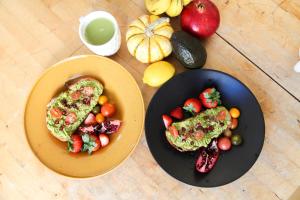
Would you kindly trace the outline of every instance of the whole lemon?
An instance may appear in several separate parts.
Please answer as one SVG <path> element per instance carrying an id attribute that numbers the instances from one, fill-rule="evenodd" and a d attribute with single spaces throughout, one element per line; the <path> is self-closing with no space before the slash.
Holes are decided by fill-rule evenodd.
<path id="1" fill-rule="evenodd" d="M 148 66 L 144 72 L 143 82 L 148 85 L 154 87 L 158 87 L 160 86 L 172 77 L 175 73 L 175 69 L 173 65 L 165 61 L 158 61 Z"/>

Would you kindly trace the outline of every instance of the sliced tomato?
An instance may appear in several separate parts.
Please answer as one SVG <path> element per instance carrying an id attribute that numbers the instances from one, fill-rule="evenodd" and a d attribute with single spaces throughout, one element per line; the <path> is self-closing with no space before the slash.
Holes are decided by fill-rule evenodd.
<path id="1" fill-rule="evenodd" d="M 74 100 L 75 101 L 79 99 L 81 95 L 81 92 L 79 91 L 74 91 L 74 92 L 70 94 L 70 95 L 73 101 Z"/>
<path id="2" fill-rule="evenodd" d="M 218 119 L 216 120 L 223 121 L 226 119 L 226 112 L 227 111 L 223 110 L 219 112 L 216 117 Z"/>
<path id="3" fill-rule="evenodd" d="M 66 117 L 65 122 L 68 126 L 68 124 L 74 124 L 72 123 L 76 122 L 77 118 L 76 114 L 73 112 L 69 113 Z"/>
<path id="4" fill-rule="evenodd" d="M 179 133 L 175 126 L 171 126 L 169 127 L 169 131 L 174 137 L 178 137 Z"/>
<path id="5" fill-rule="evenodd" d="M 57 119 L 60 119 L 62 115 L 62 111 L 58 108 L 52 108 L 50 111 L 51 116 Z"/>
<path id="6" fill-rule="evenodd" d="M 198 131 L 194 133 L 195 138 L 198 140 L 200 140 L 204 137 L 205 133 L 202 131 Z"/>
<path id="7" fill-rule="evenodd" d="M 83 93 L 88 96 L 91 96 L 93 94 L 94 90 L 94 88 L 90 86 L 87 86 L 83 88 Z"/>

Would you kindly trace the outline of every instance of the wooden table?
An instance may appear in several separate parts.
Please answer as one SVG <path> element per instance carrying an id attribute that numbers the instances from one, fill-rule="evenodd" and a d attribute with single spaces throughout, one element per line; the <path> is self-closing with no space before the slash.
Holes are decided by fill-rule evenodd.
<path id="1" fill-rule="evenodd" d="M 257 161 L 250 171 L 233 183 L 217 188 L 197 188 L 182 183 L 167 175 L 157 164 L 149 152 L 144 135 L 133 154 L 119 168 L 104 176 L 89 180 L 75 180 L 56 175 L 41 164 L 28 149 L 23 128 L 23 111 L 27 95 L 36 80 L 45 69 L 64 58 L 75 55 L 92 53 L 79 41 L 78 31 L 78 18 L 94 10 L 105 10 L 111 12 L 118 20 L 122 34 L 122 45 L 120 51 L 111 58 L 125 66 L 138 82 L 147 106 L 156 89 L 150 88 L 142 83 L 142 76 L 146 65 L 140 63 L 128 54 L 124 38 L 128 24 L 137 17 L 146 13 L 143 0 L 34 0 L 0 0 L 0 102 L 1 106 L 0 119 L 0 199 L 148 199 L 288 199 L 300 184 L 300 74 L 295 73 L 292 66 L 297 62 L 300 43 L 300 0 L 214 0 L 221 13 L 221 25 L 216 34 L 204 42 L 208 52 L 208 59 L 205 67 L 220 70 L 233 75 L 246 84 L 256 96 L 263 110 L 266 124 L 266 135 L 264 147 Z M 178 73 L 185 69 L 172 57 L 166 59 L 175 64 Z M 174 27 L 178 27 L 178 19 L 173 19 Z"/>

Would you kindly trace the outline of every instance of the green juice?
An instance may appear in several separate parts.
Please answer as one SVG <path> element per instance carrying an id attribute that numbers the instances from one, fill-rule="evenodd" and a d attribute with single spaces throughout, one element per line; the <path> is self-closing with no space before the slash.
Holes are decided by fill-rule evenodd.
<path id="1" fill-rule="evenodd" d="M 85 30 L 85 37 L 88 43 L 95 45 L 101 45 L 107 43 L 113 36 L 115 31 L 113 23 L 109 20 L 104 18 L 99 18 L 95 19 L 88 24 Z"/>

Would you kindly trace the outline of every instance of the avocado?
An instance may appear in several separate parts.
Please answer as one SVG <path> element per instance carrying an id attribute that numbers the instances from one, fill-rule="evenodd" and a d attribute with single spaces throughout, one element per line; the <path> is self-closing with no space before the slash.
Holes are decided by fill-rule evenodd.
<path id="1" fill-rule="evenodd" d="M 174 32 L 171 38 L 171 42 L 173 50 L 173 53 L 180 62 L 181 64 L 187 68 L 192 69 L 202 68 L 206 62 L 207 54 L 205 49 L 200 42 L 200 40 L 187 33 L 183 31 Z"/>
<path id="2" fill-rule="evenodd" d="M 165 131 L 165 134 L 168 141 L 173 147 L 182 152 L 187 151 L 194 151 L 202 147 L 207 147 L 213 138 L 216 138 L 231 125 L 231 118 L 229 112 L 225 107 L 219 106 L 219 107 L 208 109 L 204 111 L 193 117 L 184 120 L 179 122 L 174 122 L 171 126 L 175 127 L 178 132 L 178 135 L 172 135 L 170 131 L 168 130 Z M 225 118 L 222 120 L 219 119 L 218 116 L 220 112 L 225 112 Z"/>
<path id="3" fill-rule="evenodd" d="M 51 134 L 61 141 L 69 141 L 70 137 L 76 130 L 79 126 L 86 118 L 87 116 L 96 105 L 99 97 L 103 91 L 103 86 L 98 80 L 91 78 L 81 78 L 74 82 L 72 85 L 68 86 L 68 89 L 62 92 L 55 98 L 51 100 L 47 107 L 46 119 L 47 127 Z M 67 117 L 71 112 L 74 117 L 75 114 L 75 121 L 72 123 L 67 123 Z M 57 109 L 62 115 L 58 118 L 52 115 L 53 109 Z M 84 88 L 92 88 L 93 92 L 91 95 L 84 94 Z M 75 92 L 79 92 L 80 95 L 78 99 L 73 99 L 71 95 Z"/>

